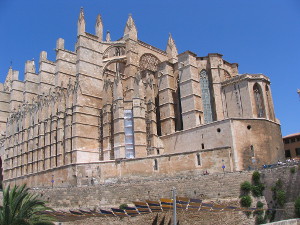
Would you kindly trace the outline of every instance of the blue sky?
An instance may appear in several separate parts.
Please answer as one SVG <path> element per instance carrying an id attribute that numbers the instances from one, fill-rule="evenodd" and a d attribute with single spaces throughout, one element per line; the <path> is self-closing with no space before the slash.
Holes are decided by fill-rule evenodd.
<path id="1" fill-rule="evenodd" d="M 49 59 L 55 61 L 55 45 L 57 38 L 65 38 L 65 48 L 73 51 L 76 40 L 77 23 L 80 7 L 84 7 L 87 32 L 94 33 L 94 26 L 97 14 L 102 14 L 105 30 L 110 30 L 112 41 L 122 36 L 129 12 L 133 15 L 138 31 L 138 39 L 165 50 L 169 32 L 171 32 L 177 46 L 179 53 L 188 50 L 195 52 L 199 56 L 204 56 L 210 53 L 221 53 L 226 61 L 239 63 L 239 73 L 262 73 L 270 77 L 276 116 L 281 122 L 283 135 L 300 132 L 300 99 L 296 92 L 300 87 L 300 0 L 186 0 L 182 1 L 176 0 L 113 0 L 23 0 L 0 0 L 0 82 L 4 81 L 9 67 L 12 61 L 13 69 L 20 71 L 20 79 L 23 80 L 24 64 L 26 60 L 35 59 L 37 65 L 40 51 L 47 51 Z"/>

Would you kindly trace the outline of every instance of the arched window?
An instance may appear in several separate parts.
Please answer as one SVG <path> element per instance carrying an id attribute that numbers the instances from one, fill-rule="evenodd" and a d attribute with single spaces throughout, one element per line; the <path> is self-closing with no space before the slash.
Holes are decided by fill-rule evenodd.
<path id="1" fill-rule="evenodd" d="M 203 107 L 204 119 L 204 123 L 208 123 L 212 122 L 212 116 L 211 99 L 211 95 L 209 85 L 208 75 L 205 69 L 200 72 L 200 83 L 202 98 Z"/>
<path id="2" fill-rule="evenodd" d="M 265 117 L 265 111 L 263 98 L 261 90 L 261 87 L 257 84 L 259 83 L 255 83 L 254 87 L 253 85 L 253 90 L 255 101 L 256 109 L 256 113 L 258 118 L 262 118 Z"/>

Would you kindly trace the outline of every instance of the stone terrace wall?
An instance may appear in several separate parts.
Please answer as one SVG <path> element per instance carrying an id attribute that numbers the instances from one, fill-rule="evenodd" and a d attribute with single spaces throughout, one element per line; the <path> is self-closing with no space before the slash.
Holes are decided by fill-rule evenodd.
<path id="1" fill-rule="evenodd" d="M 55 180 L 53 184 L 54 188 L 63 187 L 86 186 L 93 184 L 101 184 L 121 179 L 131 179 L 138 180 L 150 177 L 154 181 L 161 178 L 172 177 L 179 173 L 192 174 L 203 174 L 203 172 L 207 170 L 211 173 L 217 173 L 222 171 L 222 165 L 226 166 L 225 171 L 232 171 L 232 164 L 229 155 L 231 149 L 228 147 L 223 147 L 225 148 L 199 150 L 191 152 L 160 155 L 145 158 L 129 159 L 114 161 L 94 163 L 84 164 L 77 164 L 64 166 L 35 173 L 17 178 L 9 179 L 5 180 L 5 185 L 10 183 L 20 185 L 26 182 L 29 187 L 39 187 L 43 188 L 52 187 L 51 179 Z M 199 162 L 197 162 L 197 155 L 199 155 Z M 157 168 L 154 167 L 156 160 Z"/>
<path id="2" fill-rule="evenodd" d="M 35 192 L 39 193 L 43 199 L 49 201 L 49 206 L 56 208 L 90 208 L 99 207 L 104 208 L 114 206 L 118 206 L 123 203 L 131 203 L 132 201 L 150 199 L 155 200 L 164 197 L 171 197 L 170 191 L 172 187 L 176 187 L 178 196 L 184 196 L 192 198 L 211 199 L 235 198 L 239 196 L 240 188 L 240 182 L 251 179 L 251 172 L 238 172 L 236 173 L 221 173 L 208 175 L 204 175 L 195 173 L 184 173 L 171 176 L 159 177 L 152 177 L 141 179 L 121 179 L 108 181 L 104 184 L 91 186 L 67 188 L 41 189 L 35 189 Z"/>
<path id="3" fill-rule="evenodd" d="M 206 175 L 194 173 L 184 173 L 163 177 L 155 177 L 128 179 L 119 179 L 108 181 L 105 184 L 81 187 L 66 188 L 42 189 L 32 190 L 39 194 L 44 199 L 49 202 L 49 206 L 56 208 L 92 208 L 96 207 L 103 208 L 116 207 L 123 203 L 129 204 L 133 201 L 150 199 L 157 200 L 163 197 L 171 197 L 170 189 L 174 186 L 177 190 L 178 196 L 183 196 L 193 198 L 207 199 L 216 201 L 222 199 L 237 199 L 240 194 L 240 184 L 246 180 L 251 181 L 252 171 L 243 171 L 245 172 L 221 173 Z M 266 186 L 265 194 L 267 202 L 271 202 L 270 191 L 271 186 L 280 178 L 283 180 L 284 186 L 288 196 L 287 201 L 291 203 L 294 201 L 295 197 L 300 195 L 300 169 L 293 174 L 290 171 L 290 167 L 283 167 L 279 168 L 262 170 L 262 179 Z M 280 216 L 279 220 L 293 217 L 293 211 Z M 291 204 L 287 203 L 287 206 Z"/>

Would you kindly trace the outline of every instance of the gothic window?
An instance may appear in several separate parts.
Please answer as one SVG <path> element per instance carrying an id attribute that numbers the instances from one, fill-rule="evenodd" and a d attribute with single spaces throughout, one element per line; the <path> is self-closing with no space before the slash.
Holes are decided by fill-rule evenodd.
<path id="1" fill-rule="evenodd" d="M 160 136 L 162 135 L 161 128 L 160 112 L 159 103 L 159 98 L 158 94 L 155 98 L 155 101 L 156 115 L 157 131 L 157 135 Z"/>
<path id="2" fill-rule="evenodd" d="M 123 46 L 113 46 L 111 47 L 110 47 L 106 50 L 105 51 L 103 55 L 103 59 L 110 58 L 112 57 L 125 55 L 125 47 Z"/>
<path id="3" fill-rule="evenodd" d="M 256 82 L 255 85 L 253 87 L 254 96 L 255 100 L 256 110 L 257 116 L 258 118 L 262 118 L 265 117 L 265 110 L 264 106 L 262 92 L 261 93 L 261 88 Z"/>
<path id="4" fill-rule="evenodd" d="M 265 88 L 267 100 L 269 115 L 269 119 L 274 120 L 274 115 L 272 107 L 272 102 L 270 93 L 268 85 L 266 85 Z"/>
<path id="5" fill-rule="evenodd" d="M 231 78 L 231 76 L 228 71 L 224 71 L 224 76 L 226 81 L 227 80 Z"/>
<path id="6" fill-rule="evenodd" d="M 134 139 L 133 122 L 133 114 L 132 110 L 124 110 L 124 118 L 125 136 L 125 154 L 126 158 L 133 158 L 135 157 L 134 144 Z"/>
<path id="7" fill-rule="evenodd" d="M 208 75 L 206 70 L 202 70 L 200 73 L 200 83 L 202 98 L 203 107 L 204 117 L 204 123 L 208 123 L 212 122 L 212 114 L 211 99 L 211 95 L 209 85 Z"/>
<path id="8" fill-rule="evenodd" d="M 174 105 L 175 121 L 175 131 L 178 131 L 183 130 L 183 126 L 182 111 L 181 102 L 180 85 L 179 79 L 178 77 L 174 80 L 176 80 L 175 87 L 175 91 L 172 92 L 173 101 Z"/>

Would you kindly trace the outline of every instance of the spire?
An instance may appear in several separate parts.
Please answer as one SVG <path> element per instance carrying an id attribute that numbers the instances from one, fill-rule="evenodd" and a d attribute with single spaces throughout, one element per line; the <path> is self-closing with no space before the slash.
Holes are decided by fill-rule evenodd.
<path id="1" fill-rule="evenodd" d="M 131 14 L 130 13 L 125 27 L 124 34 L 124 36 L 122 36 L 126 39 L 131 38 L 129 39 L 137 40 L 137 30 L 133 19 Z"/>
<path id="2" fill-rule="evenodd" d="M 169 37 L 166 50 L 168 56 L 170 61 L 173 63 L 177 62 L 177 57 L 178 53 L 177 48 L 175 44 L 175 42 L 172 37 L 171 33 L 170 32 Z"/>
<path id="3" fill-rule="evenodd" d="M 102 41 L 103 37 L 103 26 L 102 19 L 100 14 L 98 14 L 96 21 L 95 29 L 95 33 L 98 38 L 99 41 Z"/>
<path id="4" fill-rule="evenodd" d="M 81 35 L 85 33 L 85 25 L 84 12 L 82 6 L 81 8 L 78 21 L 78 30 L 77 35 Z"/>
<path id="5" fill-rule="evenodd" d="M 107 42 L 111 41 L 110 33 L 109 29 L 106 34 L 106 40 Z"/>

